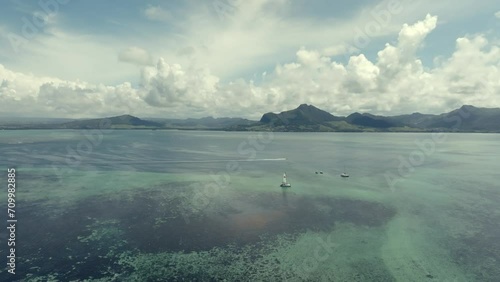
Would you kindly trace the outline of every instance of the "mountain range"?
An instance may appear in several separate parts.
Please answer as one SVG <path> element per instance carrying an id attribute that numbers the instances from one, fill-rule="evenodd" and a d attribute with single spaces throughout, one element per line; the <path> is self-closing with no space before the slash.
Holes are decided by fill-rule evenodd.
<path id="1" fill-rule="evenodd" d="M 416 113 L 394 116 L 382 116 L 365 113 L 354 113 L 346 117 L 333 115 L 312 105 L 303 104 L 295 109 L 278 113 L 265 113 L 258 122 L 241 118 L 217 118 L 209 117 L 198 119 L 191 118 L 183 119 L 140 118 L 129 115 L 124 115 L 106 118 L 107 122 L 115 129 L 164 129 L 197 130 L 253 131 L 311 132 L 425 132 L 429 131 L 464 132 L 500 132 L 500 108 L 481 108 L 465 105 L 460 108 L 450 112 L 436 115 Z M 90 119 L 72 120 L 62 119 L 51 122 L 22 122 L 15 125 L 11 118 L 9 123 L 0 124 L 0 129 L 95 129 L 99 128 L 104 119 Z"/>
<path id="2" fill-rule="evenodd" d="M 278 114 L 274 113 L 267 113 L 263 115 L 259 122 L 247 126 L 238 125 L 230 127 L 229 130 L 242 130 L 255 131 L 259 130 L 286 131 L 343 132 L 415 132 L 438 131 L 477 132 L 500 132 L 500 108 L 479 108 L 469 105 L 465 105 L 460 108 L 450 112 L 436 115 L 416 113 L 394 116 L 380 116 L 367 113 L 354 113 L 346 117 L 335 116 L 311 105 L 303 104 L 297 108 L 289 111 L 285 111 Z"/>

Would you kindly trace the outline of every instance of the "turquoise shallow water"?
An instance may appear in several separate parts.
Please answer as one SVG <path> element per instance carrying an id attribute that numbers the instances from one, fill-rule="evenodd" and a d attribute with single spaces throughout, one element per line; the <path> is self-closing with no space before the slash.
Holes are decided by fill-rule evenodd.
<path id="1" fill-rule="evenodd" d="M 123 131 L 115 130 L 89 136 L 86 131 L 0 131 L 0 163 L 3 168 L 16 166 L 18 189 L 16 194 L 19 225 L 17 232 L 18 274 L 14 278 L 1 269 L 0 280 L 39 281 L 183 281 L 221 281 L 424 281 L 497 281 L 500 276 L 500 221 L 499 148 L 500 134 L 446 134 L 434 137 L 430 134 L 390 133 L 260 133 L 181 131 Z M 279 186 L 284 171 L 293 187 L 283 190 Z M 7 193 L 1 193 L 0 209 L 5 210 Z M 340 177 L 344 167 L 351 176 L 347 180 Z M 0 256 L 5 259 L 7 246 L 2 246 Z M 3 243 L 7 234 L 1 233 Z"/>

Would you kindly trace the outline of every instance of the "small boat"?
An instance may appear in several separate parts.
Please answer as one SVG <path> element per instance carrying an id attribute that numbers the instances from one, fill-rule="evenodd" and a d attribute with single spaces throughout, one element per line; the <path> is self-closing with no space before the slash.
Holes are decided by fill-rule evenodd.
<path id="1" fill-rule="evenodd" d="M 291 187 L 291 184 L 287 182 L 287 178 L 286 173 L 284 173 L 282 182 L 280 186 L 281 187 Z"/>
<path id="2" fill-rule="evenodd" d="M 340 176 L 344 178 L 346 178 L 350 176 L 348 175 L 350 174 L 346 173 L 345 166 L 344 167 L 344 171 L 343 174 L 342 172 Z"/>

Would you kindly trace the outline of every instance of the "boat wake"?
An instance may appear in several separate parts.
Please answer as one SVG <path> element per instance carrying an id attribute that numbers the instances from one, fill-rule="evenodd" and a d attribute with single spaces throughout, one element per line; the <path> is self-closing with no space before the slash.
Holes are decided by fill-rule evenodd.
<path id="1" fill-rule="evenodd" d="M 235 159 L 213 160 L 143 160 L 135 161 L 137 160 L 123 161 L 114 161 L 111 163 L 115 164 L 117 163 L 132 164 L 138 164 L 167 163 L 204 163 L 227 162 L 254 162 L 277 161 L 286 161 L 286 158 L 264 158 L 260 159 Z"/>

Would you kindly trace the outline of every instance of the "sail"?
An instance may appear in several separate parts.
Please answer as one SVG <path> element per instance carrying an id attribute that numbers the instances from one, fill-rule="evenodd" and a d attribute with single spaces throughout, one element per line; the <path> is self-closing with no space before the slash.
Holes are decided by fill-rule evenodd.
<path id="1" fill-rule="evenodd" d="M 282 183 L 287 183 L 286 174 L 286 172 L 283 176 L 283 180 Z"/>

